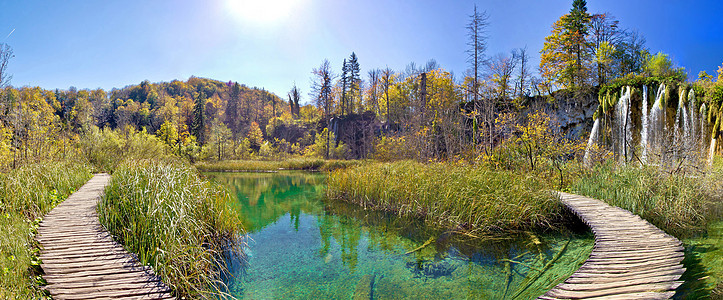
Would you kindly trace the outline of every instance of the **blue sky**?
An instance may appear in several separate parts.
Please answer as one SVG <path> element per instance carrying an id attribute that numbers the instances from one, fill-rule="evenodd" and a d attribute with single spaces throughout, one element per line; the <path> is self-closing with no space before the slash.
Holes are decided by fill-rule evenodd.
<path id="1" fill-rule="evenodd" d="M 343 59 L 353 51 L 357 53 L 364 75 L 368 69 L 386 67 L 401 71 L 410 61 L 422 65 L 433 58 L 443 67 L 461 77 L 467 68 L 465 26 L 475 4 L 490 15 L 488 56 L 527 46 L 532 58 L 531 67 L 537 68 L 540 50 L 553 22 L 570 9 L 572 0 L 448 1 L 403 1 L 239 0 L 178 1 L 163 0 L 141 1 L 33 1 L 0 1 L 0 42 L 12 46 L 16 55 L 9 68 L 14 86 L 40 86 L 48 89 L 124 87 L 147 79 L 153 82 L 186 79 L 192 75 L 226 81 L 230 80 L 265 88 L 283 97 L 296 81 L 306 100 L 311 72 L 326 57 L 338 73 Z M 723 1 L 667 0 L 588 1 L 588 12 L 609 12 L 619 20 L 623 28 L 637 29 L 645 36 L 650 51 L 667 53 L 694 78 L 703 69 L 712 75 L 723 62 Z"/>

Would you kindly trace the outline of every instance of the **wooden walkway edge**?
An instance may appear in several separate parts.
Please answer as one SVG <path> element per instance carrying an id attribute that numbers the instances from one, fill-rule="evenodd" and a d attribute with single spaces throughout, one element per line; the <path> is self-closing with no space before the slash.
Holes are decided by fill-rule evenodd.
<path id="1" fill-rule="evenodd" d="M 680 240 L 665 233 L 653 225 L 626 210 L 609 205 L 599 200 L 566 193 L 560 193 L 562 202 L 585 223 L 590 227 L 595 236 L 595 245 L 589 259 L 570 277 L 543 295 L 539 299 L 667 299 L 674 295 L 675 289 L 684 282 L 678 280 L 685 270 L 681 262 L 684 256 Z"/>
<path id="2" fill-rule="evenodd" d="M 134 255 L 126 252 L 122 246 L 113 240 L 112 236 L 100 225 L 96 211 L 97 202 L 110 178 L 109 174 L 97 174 L 78 190 L 46 215 L 40 225 L 36 239 L 41 245 L 41 266 L 45 273 L 44 278 L 49 284 L 45 287 L 54 299 L 173 299 L 167 286 L 146 266 L 142 266 Z"/>

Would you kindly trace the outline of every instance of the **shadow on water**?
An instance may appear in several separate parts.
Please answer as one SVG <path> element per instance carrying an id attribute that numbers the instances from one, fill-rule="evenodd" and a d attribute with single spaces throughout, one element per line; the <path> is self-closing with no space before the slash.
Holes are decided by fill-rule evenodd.
<path id="1" fill-rule="evenodd" d="M 524 299 L 538 296 L 575 271 L 589 255 L 592 247 L 592 236 L 586 232 L 550 233 L 518 232 L 481 238 L 464 235 L 452 230 L 427 226 L 422 220 L 369 210 L 344 202 L 324 199 L 325 175 L 317 173 L 284 172 L 272 174 L 248 173 L 208 173 L 208 177 L 228 187 L 237 200 L 235 204 L 249 233 L 249 245 L 244 249 L 246 261 L 230 260 L 228 265 L 232 275 L 226 282 L 231 292 L 241 298 L 256 299 L 279 298 L 340 298 L 371 299 L 431 298 Z"/>

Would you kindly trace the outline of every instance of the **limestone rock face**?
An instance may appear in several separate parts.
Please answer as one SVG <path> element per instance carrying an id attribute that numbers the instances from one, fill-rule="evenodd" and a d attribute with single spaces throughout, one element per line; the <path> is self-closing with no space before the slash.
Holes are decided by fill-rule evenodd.
<path id="1" fill-rule="evenodd" d="M 593 115 L 598 105 L 597 97 L 595 93 L 591 93 L 581 96 L 575 97 L 572 95 L 558 93 L 554 95 L 555 100 L 553 101 L 546 97 L 535 97 L 530 99 L 522 111 L 522 114 L 528 114 L 542 108 L 552 118 L 552 122 L 557 124 L 568 138 L 586 138 L 592 127 L 593 123 Z"/>

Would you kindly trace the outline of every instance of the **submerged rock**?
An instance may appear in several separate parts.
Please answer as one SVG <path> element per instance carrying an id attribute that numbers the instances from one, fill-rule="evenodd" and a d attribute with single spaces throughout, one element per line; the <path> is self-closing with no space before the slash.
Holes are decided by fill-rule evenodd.
<path id="1" fill-rule="evenodd" d="M 443 276 L 449 276 L 456 270 L 457 266 L 453 265 L 446 261 L 440 261 L 438 262 L 424 262 L 420 263 L 414 262 L 408 262 L 407 267 L 411 268 L 416 277 L 437 278 Z"/>

